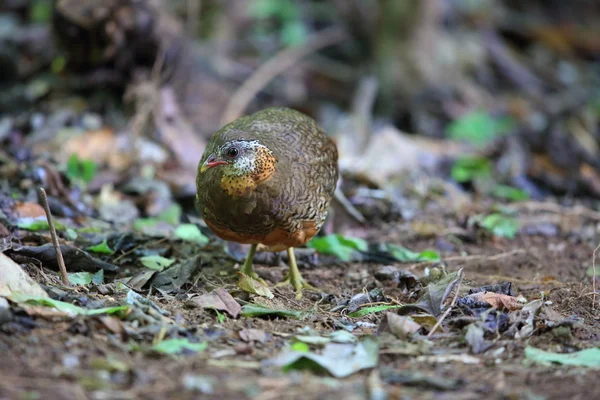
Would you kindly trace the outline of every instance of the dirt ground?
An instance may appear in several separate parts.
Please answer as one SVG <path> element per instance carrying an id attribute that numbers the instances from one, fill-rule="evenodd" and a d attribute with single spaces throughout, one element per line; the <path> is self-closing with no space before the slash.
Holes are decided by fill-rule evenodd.
<path id="1" fill-rule="evenodd" d="M 388 398 L 441 399 L 517 398 L 530 399 L 588 399 L 600 396 L 600 383 L 597 370 L 572 367 L 533 365 L 524 360 L 524 348 L 529 345 L 547 350 L 570 351 L 597 346 L 600 342 L 600 312 L 592 309 L 592 291 L 585 274 L 591 263 L 594 248 L 578 234 L 596 222 L 574 214 L 565 216 L 580 222 L 574 231 L 563 231 L 556 237 L 520 235 L 514 240 L 497 239 L 468 244 L 454 244 L 441 252 L 448 272 L 463 268 L 464 280 L 459 290 L 461 296 L 471 287 L 509 281 L 516 293 L 530 300 L 543 296 L 560 316 L 578 320 L 567 332 L 550 329 L 538 323 L 532 336 L 522 339 L 507 338 L 500 334 L 491 339 L 492 347 L 471 359 L 443 360 L 439 355 L 469 355 L 460 322 L 460 310 L 451 313 L 439 331 L 426 339 L 401 340 L 385 334 L 380 334 L 379 361 L 377 369 L 364 370 L 344 379 L 337 379 L 309 371 L 284 371 L 267 367 L 263 362 L 275 356 L 299 329 L 309 327 L 321 333 L 332 332 L 345 311 L 331 311 L 336 299 L 347 298 L 376 287 L 383 288 L 387 298 L 402 302 L 412 301 L 396 283 L 374 278 L 381 264 L 346 263 L 302 269 L 304 276 L 324 293 L 306 292 L 302 300 L 296 300 L 290 288 L 276 288 L 274 300 L 259 298 L 261 304 L 305 312 L 302 319 L 227 318 L 220 323 L 214 311 L 190 308 L 186 300 L 192 295 L 223 286 L 235 293 L 235 274 L 230 265 L 208 265 L 192 287 L 176 296 L 149 295 L 151 299 L 167 311 L 176 324 L 168 331 L 208 341 L 208 348 L 203 352 L 174 356 L 159 356 L 136 350 L 136 344 L 150 343 L 156 334 L 156 326 L 129 336 L 106 332 L 95 318 L 47 319 L 16 313 L 13 322 L 4 326 L 0 333 L 1 364 L 0 399 L 128 399 L 132 398 L 309 399 L 380 399 L 387 392 Z M 434 248 L 450 236 L 424 237 L 411 232 L 411 222 L 400 222 L 370 229 L 367 235 L 416 249 Z M 375 313 L 350 320 L 366 322 L 352 331 L 355 336 L 375 335 L 384 313 Z M 238 332 L 251 328 L 267 332 L 265 343 L 243 341 Z M 286 268 L 257 265 L 257 272 L 269 280 L 279 280 Z M 395 264 L 420 277 L 432 263 Z M 198 376 L 206 387 L 195 390 L 188 382 Z M 120 304 L 125 296 L 117 293 L 108 303 Z M 91 292 L 84 294 L 91 300 L 106 297 Z M 434 214 L 426 219 L 435 221 Z"/>

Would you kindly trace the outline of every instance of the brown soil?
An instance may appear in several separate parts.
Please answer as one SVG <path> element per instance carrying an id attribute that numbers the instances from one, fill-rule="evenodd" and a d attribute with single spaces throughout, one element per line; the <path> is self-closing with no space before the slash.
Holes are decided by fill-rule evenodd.
<path id="1" fill-rule="evenodd" d="M 355 399 L 368 398 L 375 376 L 367 369 L 343 380 L 308 372 L 283 372 L 261 367 L 260 362 L 276 355 L 297 329 L 307 326 L 323 333 L 335 331 L 335 321 L 343 316 L 318 294 L 307 292 L 303 299 L 297 301 L 290 290 L 277 288 L 275 300 L 254 299 L 287 309 L 309 311 L 303 320 L 247 318 L 227 319 L 220 324 L 214 312 L 184 306 L 185 295 L 168 299 L 152 294 L 151 299 L 171 313 L 170 318 L 178 322 L 182 335 L 192 335 L 210 342 L 205 352 L 173 357 L 152 355 L 135 349 L 132 344 L 150 344 L 158 332 L 151 329 L 128 338 L 106 332 L 94 318 L 77 318 L 73 320 L 50 320 L 23 316 L 0 332 L 0 399 L 125 399 L 134 398 L 305 399 Z M 516 398 L 579 399 L 600 397 L 598 370 L 558 366 L 536 366 L 525 363 L 523 349 L 528 345 L 547 350 L 564 352 L 600 345 L 600 313 L 592 308 L 591 283 L 585 272 L 592 262 L 593 241 L 581 239 L 577 234 L 594 223 L 581 219 L 578 229 L 553 237 L 519 235 L 513 240 L 485 238 L 470 244 L 454 244 L 452 251 L 442 252 L 449 272 L 463 267 L 465 279 L 460 289 L 462 293 L 470 287 L 505 281 L 513 282 L 515 292 L 531 300 L 543 294 L 562 317 L 577 317 L 580 321 L 571 330 L 571 336 L 566 338 L 551 330 L 538 329 L 530 338 L 519 340 L 499 336 L 490 350 L 474 356 L 481 361 L 476 365 L 453 361 L 435 364 L 431 358 L 394 354 L 398 341 L 389 346 L 382 345 L 378 370 L 389 398 L 442 399 Z M 380 264 L 340 264 L 303 270 L 304 277 L 327 293 L 343 299 L 375 287 L 383 287 L 388 298 L 406 300 L 406 295 L 392 283 L 378 281 L 373 277 Z M 416 250 L 435 247 L 435 239 L 411 234 L 410 223 L 397 223 L 369 231 L 369 236 L 388 242 L 399 243 Z M 469 354 L 462 331 L 444 324 L 443 329 L 430 338 L 432 346 L 426 355 L 445 354 Z M 211 264 L 189 294 L 219 286 L 234 290 L 235 275 L 230 271 L 224 276 Z M 193 392 L 183 384 L 187 375 L 200 376 L 212 382 L 212 394 Z M 249 344 L 240 339 L 239 330 L 256 327 L 267 332 L 270 338 L 266 343 Z M 414 385 L 389 378 L 396 376 L 423 376 L 430 379 L 454 382 L 454 387 L 445 389 L 423 380 Z M 258 272 L 269 278 L 278 279 L 286 269 L 278 267 L 258 266 Z M 422 277 L 427 263 L 397 264 Z M 374 325 L 355 329 L 355 335 L 376 334 Z M 381 312 L 359 319 L 377 324 L 384 317 Z M 114 295 L 116 303 L 124 299 Z M 91 299 L 101 295 L 89 293 Z"/>

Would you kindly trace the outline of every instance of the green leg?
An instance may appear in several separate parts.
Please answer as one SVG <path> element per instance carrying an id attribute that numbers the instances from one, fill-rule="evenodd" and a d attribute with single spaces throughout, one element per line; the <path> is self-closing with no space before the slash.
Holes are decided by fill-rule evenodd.
<path id="1" fill-rule="evenodd" d="M 253 271 L 253 259 L 256 252 L 257 246 L 257 244 L 256 244 L 251 245 L 251 246 L 241 270 L 242 273 L 249 276 L 253 278 L 258 278 L 257 274 Z"/>
<path id="2" fill-rule="evenodd" d="M 302 277 L 298 269 L 293 248 L 291 246 L 287 251 L 289 262 L 289 271 L 282 282 L 278 283 L 276 286 L 291 284 L 294 288 L 296 292 L 296 298 L 302 298 L 302 289 L 308 289 L 317 290 L 316 288 L 308 284 Z"/>

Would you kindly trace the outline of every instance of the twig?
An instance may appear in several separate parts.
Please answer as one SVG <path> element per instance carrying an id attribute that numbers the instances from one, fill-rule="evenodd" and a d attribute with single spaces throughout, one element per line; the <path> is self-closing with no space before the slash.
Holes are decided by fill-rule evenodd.
<path id="1" fill-rule="evenodd" d="M 45 211 L 50 231 L 52 242 L 54 248 L 62 279 L 64 285 L 69 285 L 69 282 L 67 272 L 62 253 L 61 251 L 51 213 L 48 202 L 46 191 L 40 187 L 39 189 L 39 193 L 41 204 Z"/>
<path id="2" fill-rule="evenodd" d="M 539 202 L 529 201 L 516 204 L 512 207 L 518 210 L 525 210 L 535 212 L 537 211 L 548 212 L 564 215 L 574 215 L 590 219 L 596 221 L 600 221 L 600 213 L 580 205 L 569 207 L 564 207 L 558 204 L 547 202 Z"/>
<path id="3" fill-rule="evenodd" d="M 359 223 L 364 225 L 368 224 L 365 218 L 354 206 L 345 196 L 342 190 L 341 190 L 339 186 L 335 189 L 334 195 L 334 199 L 348 214 L 352 218 Z"/>
<path id="4" fill-rule="evenodd" d="M 221 125 L 231 122 L 243 114 L 245 110 L 255 96 L 275 77 L 293 66 L 302 58 L 322 48 L 338 43 L 347 37 L 346 33 L 342 30 L 338 28 L 329 28 L 313 34 L 309 37 L 304 45 L 297 47 L 286 49 L 278 53 L 257 69 L 238 89 L 231 98 L 221 118 Z"/>
<path id="5" fill-rule="evenodd" d="M 445 263 L 451 261 L 465 262 L 477 260 L 496 261 L 504 258 L 526 253 L 526 250 L 522 249 L 516 249 L 496 254 L 491 256 L 485 255 L 477 255 L 455 256 L 446 257 L 441 261 Z M 408 268 L 412 270 L 434 264 L 440 261 L 424 261 L 412 265 Z"/>
<path id="6" fill-rule="evenodd" d="M 186 3 L 187 10 L 186 21 L 186 30 L 188 35 L 194 38 L 198 35 L 198 28 L 200 19 L 201 11 L 201 0 L 187 0 Z"/>
<path id="7" fill-rule="evenodd" d="M 455 294 L 452 300 L 452 301 L 440 318 L 436 323 L 428 334 L 427 337 L 431 337 L 433 334 L 441 324 L 450 312 L 453 307 L 454 306 L 458 296 L 463 278 L 464 276 L 462 272 L 463 268 L 461 268 L 458 272 L 459 276 L 460 276 L 457 284 Z"/>
<path id="8" fill-rule="evenodd" d="M 592 278 L 592 289 L 593 293 L 592 300 L 592 310 L 595 310 L 596 298 L 596 255 L 598 251 L 600 248 L 600 243 L 595 249 L 593 253 Z"/>

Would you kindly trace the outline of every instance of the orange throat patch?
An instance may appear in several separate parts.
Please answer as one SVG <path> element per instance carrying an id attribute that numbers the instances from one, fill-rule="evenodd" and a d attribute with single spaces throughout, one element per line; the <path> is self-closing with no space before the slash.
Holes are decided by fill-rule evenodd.
<path id="1" fill-rule="evenodd" d="M 275 171 L 276 158 L 266 149 L 259 148 L 257 152 L 255 160 L 255 166 L 254 170 L 245 175 L 237 176 L 223 176 L 220 182 L 221 187 L 229 196 L 236 197 L 243 197 L 254 191 L 258 185 L 266 181 L 272 176 Z"/>

